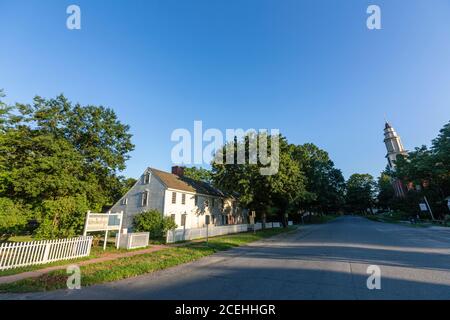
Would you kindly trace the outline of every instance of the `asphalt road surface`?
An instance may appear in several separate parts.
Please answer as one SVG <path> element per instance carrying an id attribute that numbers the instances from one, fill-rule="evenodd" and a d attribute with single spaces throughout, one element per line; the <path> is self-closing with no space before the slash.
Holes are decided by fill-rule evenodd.
<path id="1" fill-rule="evenodd" d="M 346 216 L 326 224 L 302 227 L 295 231 L 214 255 L 195 262 L 126 280 L 74 290 L 63 290 L 51 292 L 20 295 L 0 295 L 0 299 L 4 298 L 35 299 L 223 299 L 228 300 L 251 299 L 437 299 L 450 299 L 450 230 L 440 229 L 414 228 L 406 226 L 373 222 L 363 218 Z M 367 286 L 367 268 L 371 265 L 379 266 L 381 273 L 381 289 L 369 290 Z"/>

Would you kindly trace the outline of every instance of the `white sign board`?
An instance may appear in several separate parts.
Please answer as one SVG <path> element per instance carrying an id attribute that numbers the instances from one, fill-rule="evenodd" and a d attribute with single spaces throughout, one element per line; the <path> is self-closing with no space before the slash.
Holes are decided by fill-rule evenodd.
<path id="1" fill-rule="evenodd" d="M 84 237 L 88 232 L 105 231 L 104 249 L 106 249 L 106 245 L 108 236 L 108 231 L 119 231 L 118 236 L 118 241 L 116 241 L 116 247 L 118 248 L 119 243 L 120 239 L 120 231 L 122 228 L 123 212 L 117 213 L 110 213 L 112 212 L 104 213 L 92 213 L 88 210 L 87 214 L 85 226 L 84 231 Z"/>
<path id="2" fill-rule="evenodd" d="M 85 232 L 103 231 L 114 230 L 121 230 L 122 221 L 123 213 L 92 213 L 88 212 L 87 215 L 85 227 Z"/>
<path id="3" fill-rule="evenodd" d="M 428 211 L 428 208 L 426 204 L 424 203 L 420 203 L 419 206 L 420 206 L 420 210 L 423 211 Z"/>

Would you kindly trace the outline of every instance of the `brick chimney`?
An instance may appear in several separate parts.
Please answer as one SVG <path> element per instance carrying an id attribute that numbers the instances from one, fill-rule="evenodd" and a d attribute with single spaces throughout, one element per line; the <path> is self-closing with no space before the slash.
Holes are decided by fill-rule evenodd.
<path id="1" fill-rule="evenodd" d="M 184 167 L 182 166 L 173 166 L 172 169 L 172 174 L 174 174 L 180 177 L 183 177 L 184 173 Z"/>

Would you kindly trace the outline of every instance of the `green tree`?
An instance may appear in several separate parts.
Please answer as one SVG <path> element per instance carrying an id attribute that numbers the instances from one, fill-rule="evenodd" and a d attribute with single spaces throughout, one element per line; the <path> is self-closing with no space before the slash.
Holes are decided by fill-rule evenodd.
<path id="1" fill-rule="evenodd" d="M 98 182 L 94 173 L 85 173 L 83 158 L 65 139 L 59 139 L 50 134 L 46 134 L 24 127 L 14 130 L 10 130 L 1 136 L 0 155 L 2 171 L 0 175 L 1 194 L 10 198 L 23 201 L 35 207 L 40 205 L 44 200 L 52 200 L 62 197 L 83 194 L 87 195 L 95 209 L 101 209 L 101 203 L 106 200 L 98 196 Z"/>
<path id="2" fill-rule="evenodd" d="M 116 173 L 125 168 L 125 162 L 129 157 L 128 153 L 133 149 L 129 127 L 120 123 L 112 110 L 104 107 L 72 105 L 63 95 L 47 100 L 36 96 L 32 105 L 18 104 L 11 107 L 0 102 L 0 197 L 6 197 L 17 203 L 24 203 L 32 209 L 34 219 L 40 223 L 37 232 L 40 237 L 52 237 L 72 234 L 79 232 L 87 210 L 99 211 L 112 204 L 122 196 L 124 189 L 132 182 Z"/>
<path id="3" fill-rule="evenodd" d="M 40 207 L 38 217 L 39 226 L 36 231 L 36 237 L 47 239 L 72 237 L 78 235 L 82 232 L 87 211 L 89 210 L 89 204 L 85 196 L 81 195 L 77 195 L 62 197 L 52 200 L 45 200 Z"/>
<path id="4" fill-rule="evenodd" d="M 323 213 L 335 213 L 343 208 L 345 189 L 345 180 L 340 170 L 335 167 L 327 152 L 310 143 L 302 145 L 292 146 L 292 153 L 294 158 L 298 163 L 301 170 L 305 174 L 306 189 L 309 194 L 299 206 L 301 209 Z"/>
<path id="5" fill-rule="evenodd" d="M 378 207 L 385 209 L 392 207 L 393 201 L 395 194 L 392 184 L 391 176 L 387 173 L 383 172 L 378 179 L 377 184 L 377 188 L 378 192 L 377 197 L 377 201 Z"/>
<path id="6" fill-rule="evenodd" d="M 279 147 L 278 158 L 274 153 L 272 161 L 278 162 L 278 172 L 273 175 L 262 175 L 260 169 L 266 166 L 259 162 L 255 164 L 250 163 L 249 145 L 250 140 L 248 135 L 241 141 L 235 141 L 228 145 L 224 147 L 220 154 L 226 160 L 227 150 L 227 146 L 229 150 L 234 150 L 234 164 L 221 164 L 216 162 L 212 164 L 213 176 L 215 185 L 230 193 L 237 193 L 242 206 L 251 210 L 255 210 L 258 216 L 264 220 L 269 213 L 273 212 L 278 215 L 285 225 L 284 215 L 288 210 L 290 205 L 305 195 L 304 178 L 298 164 L 293 158 L 291 154 L 289 145 L 284 137 L 279 137 Z M 239 147 L 245 150 L 245 163 L 241 164 L 237 163 L 237 155 Z M 271 137 L 261 133 L 256 136 L 259 141 L 267 138 L 268 143 L 267 148 L 271 150 Z M 261 155 L 259 147 L 258 149 L 258 160 Z M 274 206 L 275 210 L 271 210 Z"/>
<path id="7" fill-rule="evenodd" d="M 9 119 L 11 116 L 10 111 L 13 109 L 1 100 L 5 97 L 5 95 L 3 89 L 0 89 L 0 134 L 6 130 L 7 126 L 9 123 Z"/>
<path id="8" fill-rule="evenodd" d="M 213 179 L 212 172 L 209 170 L 200 167 L 198 168 L 194 166 L 195 167 L 188 167 L 184 168 L 184 174 L 185 176 L 195 180 L 201 181 L 209 183 L 212 183 Z"/>
<path id="9" fill-rule="evenodd" d="M 354 173 L 356 174 L 351 175 L 347 182 L 346 204 L 351 211 L 360 213 L 365 214 L 367 209 L 371 209 L 374 203 L 375 191 L 375 187 L 376 185 L 373 177 L 369 174 L 358 174 Z"/>
<path id="10" fill-rule="evenodd" d="M 437 185 L 439 186 L 441 194 L 445 197 L 450 195 L 450 121 L 440 130 L 438 137 L 433 140 L 431 149 L 433 154 L 434 160 L 433 167 L 434 179 Z"/>

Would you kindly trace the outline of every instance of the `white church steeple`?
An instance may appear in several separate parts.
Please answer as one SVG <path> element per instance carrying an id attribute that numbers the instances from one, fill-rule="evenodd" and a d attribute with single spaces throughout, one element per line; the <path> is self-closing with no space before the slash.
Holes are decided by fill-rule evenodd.
<path id="1" fill-rule="evenodd" d="M 387 152 L 386 158 L 388 159 L 388 164 L 390 169 L 395 170 L 395 162 L 398 154 L 406 155 L 407 151 L 404 148 L 399 135 L 398 135 L 393 127 L 387 122 L 385 123 L 384 134 L 385 137 L 384 142 L 386 146 Z"/>

